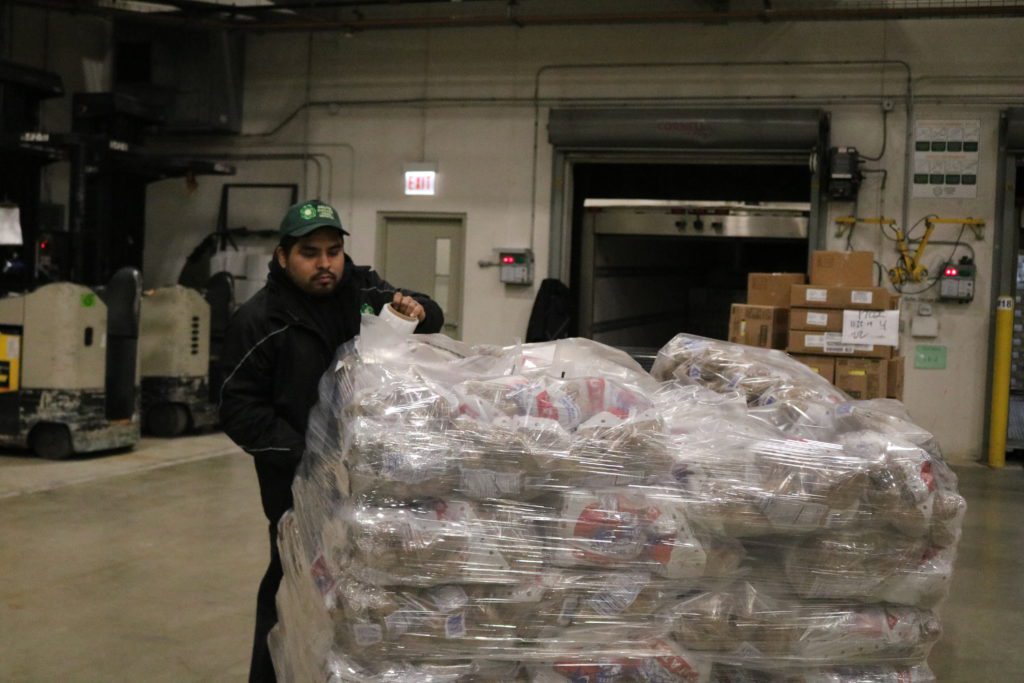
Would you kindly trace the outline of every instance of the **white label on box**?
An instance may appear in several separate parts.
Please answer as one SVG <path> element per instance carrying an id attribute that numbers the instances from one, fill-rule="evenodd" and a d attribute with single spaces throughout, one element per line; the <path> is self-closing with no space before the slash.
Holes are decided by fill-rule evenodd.
<path id="1" fill-rule="evenodd" d="M 842 338 L 843 343 L 863 344 L 867 343 L 888 346 L 897 346 L 899 342 L 899 311 L 863 311 L 845 310 L 844 314 Z"/>
<path id="2" fill-rule="evenodd" d="M 827 302 L 827 289 L 812 289 L 814 288 L 805 290 L 805 297 L 807 302 Z"/>
<path id="3" fill-rule="evenodd" d="M 804 345 L 811 348 L 824 348 L 826 344 L 826 340 L 825 335 L 806 335 L 804 339 Z"/>
<path id="4" fill-rule="evenodd" d="M 806 316 L 806 321 L 808 325 L 825 327 L 828 323 L 828 313 L 808 312 Z"/>
<path id="5" fill-rule="evenodd" d="M 822 334 L 825 353 L 834 354 L 851 355 L 857 352 L 865 352 L 869 353 L 874 351 L 874 344 L 844 342 L 843 333 L 834 332 Z"/>
<path id="6" fill-rule="evenodd" d="M 851 303 L 863 305 L 871 305 L 873 302 L 873 292 L 862 290 L 852 290 L 850 295 Z"/>

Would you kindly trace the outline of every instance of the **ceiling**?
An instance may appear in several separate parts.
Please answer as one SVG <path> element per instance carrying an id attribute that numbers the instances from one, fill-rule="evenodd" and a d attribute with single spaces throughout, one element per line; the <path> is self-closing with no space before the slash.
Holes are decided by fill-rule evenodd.
<path id="1" fill-rule="evenodd" d="M 39 6 L 54 9 L 132 18 L 142 21 L 258 31 L 340 31 L 349 32 L 427 28 L 608 24 L 773 22 L 782 21 L 906 19 L 1024 16 L 1024 0 L 629 0 L 389 0 L 14 0 L 19 4 Z"/>

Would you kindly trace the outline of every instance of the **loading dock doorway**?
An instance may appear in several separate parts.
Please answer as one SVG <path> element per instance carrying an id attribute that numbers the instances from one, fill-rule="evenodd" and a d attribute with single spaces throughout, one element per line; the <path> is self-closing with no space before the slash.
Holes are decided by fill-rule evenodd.
<path id="1" fill-rule="evenodd" d="M 816 110 L 700 112 L 628 110 L 553 114 L 548 136 L 555 148 L 550 273 L 569 285 L 577 303 L 571 332 L 617 346 L 644 349 L 658 348 L 679 331 L 725 339 L 731 303 L 744 301 L 748 272 L 779 271 L 806 272 L 810 251 L 823 246 L 824 199 L 818 173 L 828 142 L 827 116 Z"/>
<path id="2" fill-rule="evenodd" d="M 748 272 L 804 272 L 807 263 L 810 172 L 807 164 L 780 165 L 686 164 L 582 164 L 574 166 L 573 231 L 573 270 L 570 286 L 578 295 L 576 334 L 612 345 L 645 349 L 659 348 L 679 331 L 726 340 L 731 303 L 744 303 Z"/>

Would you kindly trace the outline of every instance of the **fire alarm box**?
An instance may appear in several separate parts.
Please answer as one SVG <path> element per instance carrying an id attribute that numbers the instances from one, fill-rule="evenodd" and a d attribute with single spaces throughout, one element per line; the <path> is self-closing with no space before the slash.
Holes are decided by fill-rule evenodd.
<path id="1" fill-rule="evenodd" d="M 945 266 L 940 274 L 939 291 L 939 296 L 941 300 L 965 303 L 972 301 L 974 296 L 976 265 L 967 257 L 963 257 L 959 263 L 955 264 L 950 263 Z"/>
<path id="2" fill-rule="evenodd" d="M 502 283 L 516 285 L 531 285 L 533 281 L 533 273 L 534 267 L 532 249 L 506 248 L 498 249 L 499 278 Z"/>

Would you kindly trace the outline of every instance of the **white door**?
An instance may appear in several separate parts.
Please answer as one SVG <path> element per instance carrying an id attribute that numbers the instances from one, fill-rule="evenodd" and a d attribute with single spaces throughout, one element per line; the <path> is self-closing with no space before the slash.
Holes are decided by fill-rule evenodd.
<path id="1" fill-rule="evenodd" d="M 443 332 L 455 338 L 461 338 L 461 320 L 465 222 L 463 217 L 447 215 L 411 214 L 384 214 L 380 215 L 381 232 L 378 247 L 379 272 L 393 285 L 426 293 L 438 303 L 444 312 L 445 322 Z"/>

